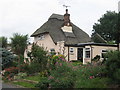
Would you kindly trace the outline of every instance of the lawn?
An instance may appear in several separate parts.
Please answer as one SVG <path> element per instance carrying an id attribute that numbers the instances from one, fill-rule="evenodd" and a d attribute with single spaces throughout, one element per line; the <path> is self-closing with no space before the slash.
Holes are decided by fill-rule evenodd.
<path id="1" fill-rule="evenodd" d="M 40 75 L 35 75 L 37 76 L 29 76 L 25 78 L 26 80 L 39 81 L 40 81 Z"/>
<path id="2" fill-rule="evenodd" d="M 34 88 L 35 84 L 27 82 L 21 81 L 17 81 L 19 82 L 13 82 L 13 84 L 18 85 L 29 88 Z"/>

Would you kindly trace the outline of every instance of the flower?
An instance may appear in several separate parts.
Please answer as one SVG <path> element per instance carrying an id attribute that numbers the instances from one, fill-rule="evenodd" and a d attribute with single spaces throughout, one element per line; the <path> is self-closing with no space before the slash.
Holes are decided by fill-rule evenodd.
<path id="1" fill-rule="evenodd" d="M 91 79 L 92 79 L 95 77 L 93 76 L 88 77 Z"/>
<path id="2" fill-rule="evenodd" d="M 49 76 L 48 79 L 49 80 L 54 79 L 54 77 L 53 76 Z"/>
<path id="3" fill-rule="evenodd" d="M 60 63 L 60 66 L 62 66 L 62 63 Z"/>
<path id="4" fill-rule="evenodd" d="M 54 64 L 57 65 L 59 63 L 57 62 Z"/>

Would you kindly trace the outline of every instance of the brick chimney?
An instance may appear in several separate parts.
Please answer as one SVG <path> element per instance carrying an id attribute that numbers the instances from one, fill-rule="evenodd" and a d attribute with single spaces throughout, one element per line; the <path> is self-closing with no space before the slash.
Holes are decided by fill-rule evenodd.
<path id="1" fill-rule="evenodd" d="M 66 13 L 64 15 L 64 26 L 71 26 L 70 19 L 70 14 L 68 14 L 68 9 L 66 9 Z"/>

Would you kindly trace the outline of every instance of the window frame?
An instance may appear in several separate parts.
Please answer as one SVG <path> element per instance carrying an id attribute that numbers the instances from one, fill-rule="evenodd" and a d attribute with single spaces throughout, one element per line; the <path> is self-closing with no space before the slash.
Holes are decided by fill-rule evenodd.
<path id="1" fill-rule="evenodd" d="M 90 48 L 85 48 L 85 58 L 90 58 L 91 56 L 90 56 Z M 89 52 L 89 53 L 88 52 Z M 89 54 L 89 55 L 88 54 Z"/>
<path id="2" fill-rule="evenodd" d="M 106 49 L 103 49 L 101 51 L 101 58 L 104 58 L 104 55 L 102 55 L 108 52 Z M 104 50 L 104 52 L 102 51 Z"/>
<path id="3" fill-rule="evenodd" d="M 71 47 L 69 51 L 70 53 L 74 53 L 74 48 Z"/>
<path id="4" fill-rule="evenodd" d="M 42 34 L 38 36 L 38 38 L 39 40 L 43 40 L 45 37 L 46 36 Z"/>

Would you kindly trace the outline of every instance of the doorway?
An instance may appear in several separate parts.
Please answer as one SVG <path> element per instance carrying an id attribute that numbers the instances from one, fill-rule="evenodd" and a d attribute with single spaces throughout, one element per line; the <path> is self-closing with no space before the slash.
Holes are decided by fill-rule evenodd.
<path id="1" fill-rule="evenodd" d="M 78 52 L 77 59 L 82 62 L 83 62 L 83 48 L 78 48 L 77 52 L 78 50 L 77 54 Z"/>

